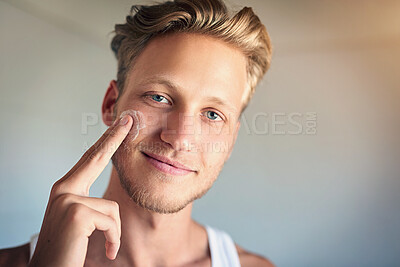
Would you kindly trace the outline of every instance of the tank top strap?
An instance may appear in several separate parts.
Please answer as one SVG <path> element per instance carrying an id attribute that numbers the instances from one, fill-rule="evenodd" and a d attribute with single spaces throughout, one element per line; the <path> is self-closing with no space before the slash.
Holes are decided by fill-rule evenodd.
<path id="1" fill-rule="evenodd" d="M 212 267 L 240 267 L 240 263 L 238 254 L 234 243 L 231 237 L 225 232 L 221 230 L 206 225 L 205 227 L 207 232 L 211 256 Z"/>

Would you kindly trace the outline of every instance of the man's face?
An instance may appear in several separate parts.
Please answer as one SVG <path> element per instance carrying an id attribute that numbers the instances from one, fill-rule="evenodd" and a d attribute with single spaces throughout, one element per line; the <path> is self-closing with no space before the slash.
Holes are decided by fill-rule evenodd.
<path id="1" fill-rule="evenodd" d="M 146 125 L 135 140 L 126 139 L 114 155 L 112 159 L 123 187 L 134 201 L 144 208 L 161 213 L 177 212 L 193 201 L 206 193 L 218 176 L 234 145 L 239 127 L 239 119 L 246 82 L 246 59 L 240 51 L 219 40 L 207 36 L 179 33 L 152 39 L 136 60 L 133 68 L 129 71 L 124 90 L 117 103 L 115 112 L 118 118 L 123 111 L 131 109 L 142 112 Z M 149 156 L 161 156 L 184 165 L 186 170 L 172 167 Z"/>

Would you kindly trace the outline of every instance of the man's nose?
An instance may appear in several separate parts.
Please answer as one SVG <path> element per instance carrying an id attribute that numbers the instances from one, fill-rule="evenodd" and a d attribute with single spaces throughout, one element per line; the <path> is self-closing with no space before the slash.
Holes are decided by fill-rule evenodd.
<path id="1" fill-rule="evenodd" d="M 161 139 L 165 142 L 171 145 L 172 148 L 177 151 L 191 151 L 197 148 L 199 135 L 198 132 L 199 127 L 197 122 L 196 117 L 193 113 L 169 113 L 161 131 Z"/>

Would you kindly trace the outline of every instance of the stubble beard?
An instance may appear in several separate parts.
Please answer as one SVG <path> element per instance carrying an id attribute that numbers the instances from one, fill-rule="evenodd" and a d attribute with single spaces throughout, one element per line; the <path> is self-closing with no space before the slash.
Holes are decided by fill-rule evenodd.
<path id="1" fill-rule="evenodd" d="M 112 160 L 113 165 L 117 172 L 119 179 L 121 185 L 124 190 L 132 201 L 139 206 L 147 210 L 158 213 L 163 214 L 167 214 L 176 213 L 180 211 L 195 200 L 200 198 L 205 195 L 212 186 L 214 182 L 217 178 L 218 174 L 212 179 L 206 179 L 209 181 L 201 184 L 200 188 L 195 188 L 185 199 L 177 198 L 173 200 L 166 200 L 162 198 L 153 192 L 147 187 L 139 183 L 134 183 L 134 179 L 126 171 L 119 158 L 118 153 L 113 155 Z"/>

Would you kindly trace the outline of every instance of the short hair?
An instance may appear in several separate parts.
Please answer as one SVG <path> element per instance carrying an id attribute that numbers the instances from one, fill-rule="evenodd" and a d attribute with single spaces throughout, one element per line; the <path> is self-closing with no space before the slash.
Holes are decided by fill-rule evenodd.
<path id="1" fill-rule="evenodd" d="M 132 5 L 129 16 L 126 16 L 126 23 L 115 25 L 114 36 L 111 42 L 111 47 L 118 61 L 117 84 L 120 96 L 123 92 L 127 75 L 135 60 L 150 40 L 154 37 L 171 33 L 195 33 L 215 37 L 239 49 L 246 57 L 247 80 L 243 103 L 242 111 L 246 108 L 255 91 L 257 85 L 269 68 L 271 60 L 272 48 L 269 35 L 264 25 L 250 7 L 245 7 L 232 16 L 222 0 L 176 0 L 152 5 Z"/>

